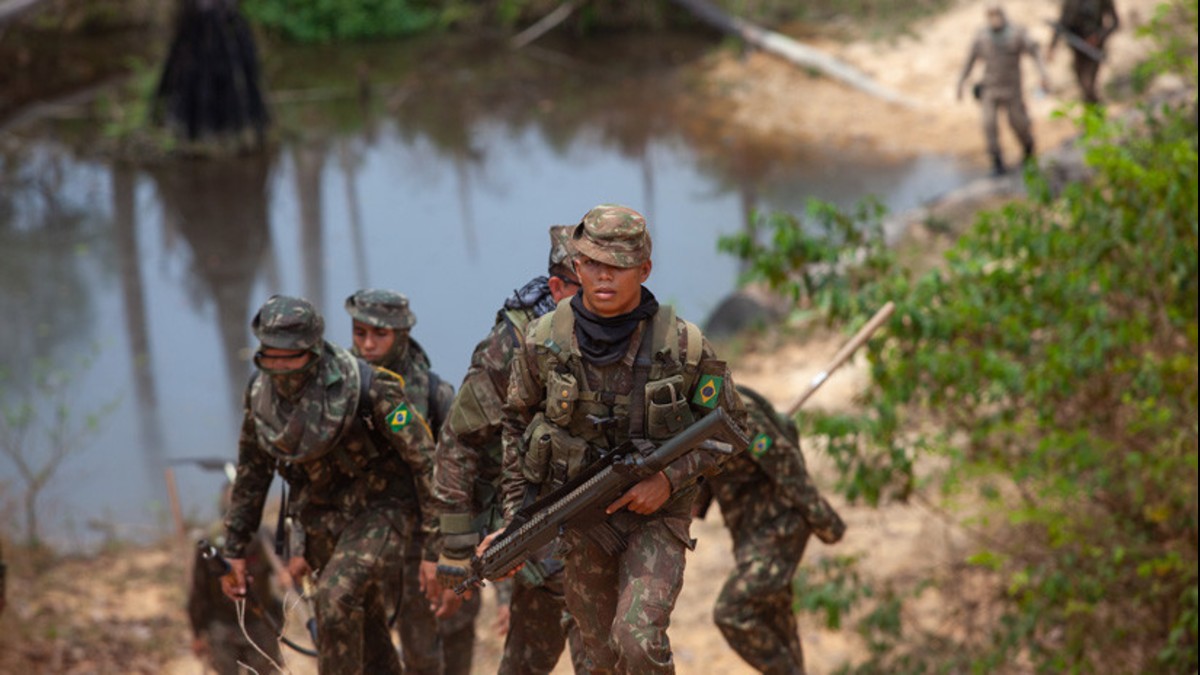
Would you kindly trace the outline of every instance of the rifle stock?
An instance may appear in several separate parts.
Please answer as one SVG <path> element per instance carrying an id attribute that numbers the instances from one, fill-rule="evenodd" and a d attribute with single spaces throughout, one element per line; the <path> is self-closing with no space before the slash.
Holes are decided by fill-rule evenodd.
<path id="1" fill-rule="evenodd" d="M 730 453 L 745 449 L 750 442 L 724 410 L 718 408 L 657 448 L 646 440 L 630 441 L 615 449 L 554 491 L 518 511 L 504 532 L 479 556 L 472 556 L 470 576 L 454 590 L 459 594 L 508 573 L 568 528 L 585 532 L 610 548 L 614 534 L 607 522 L 606 507 L 637 482 L 658 472 L 677 459 L 709 443 L 707 447 Z M 727 446 L 712 447 L 711 441 Z"/>

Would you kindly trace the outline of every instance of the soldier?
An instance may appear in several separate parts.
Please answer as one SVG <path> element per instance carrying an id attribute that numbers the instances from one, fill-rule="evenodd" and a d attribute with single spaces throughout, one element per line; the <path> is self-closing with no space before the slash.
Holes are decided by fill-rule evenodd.
<path id="1" fill-rule="evenodd" d="M 272 571 L 267 556 L 268 552 L 261 535 L 253 538 L 247 547 L 245 557 L 251 585 L 250 596 L 244 615 L 245 635 L 239 624 L 237 608 L 223 596 L 220 579 L 206 564 L 198 549 L 192 562 L 191 581 L 187 601 L 187 610 L 193 634 L 192 650 L 196 656 L 207 660 L 210 667 L 220 675 L 237 675 L 242 672 L 238 664 L 243 663 L 260 673 L 272 672 L 282 662 L 278 632 L 283 615 L 282 603 L 273 594 L 270 585 Z M 223 494 L 221 513 L 227 511 L 229 501 L 227 489 Z M 220 531 L 212 533 L 214 542 L 220 545 Z"/>
<path id="2" fill-rule="evenodd" d="M 1108 38 L 1120 25 L 1113 0 L 1063 0 L 1060 17 L 1047 51 L 1047 61 L 1051 61 L 1060 37 L 1066 36 L 1071 45 L 1073 57 L 1073 70 L 1077 81 L 1083 93 L 1085 102 L 1094 104 L 1099 102 L 1096 86 L 1096 82 L 1101 61 L 1103 57 L 1103 47 Z M 1094 49 L 1086 49 L 1084 45 L 1089 45 Z"/>
<path id="3" fill-rule="evenodd" d="M 695 510 L 702 518 L 711 499 L 715 497 L 733 540 L 736 565 L 723 587 L 714 609 L 714 620 L 732 648 L 752 666 L 764 674 L 795 675 L 804 673 L 803 653 L 792 603 L 792 580 L 811 533 L 829 545 L 842 539 L 846 526 L 832 507 L 820 494 L 807 473 L 794 423 L 780 416 L 762 396 L 746 387 L 737 387 L 750 418 L 751 433 L 755 434 L 749 449 L 725 464 L 721 473 L 705 482 Z"/>
<path id="4" fill-rule="evenodd" d="M 521 346 L 526 327 L 532 320 L 552 310 L 557 302 L 574 295 L 580 285 L 571 267 L 570 226 L 550 227 L 551 245 L 547 276 L 536 276 L 504 303 L 489 334 L 474 349 L 470 365 L 451 410 L 437 449 L 434 475 L 435 489 L 446 509 L 441 518 L 444 547 L 438 571 L 448 572 L 445 586 L 454 581 L 453 570 L 464 568 L 480 539 L 480 530 L 497 530 L 503 523 L 498 496 L 502 464 L 501 407 L 508 389 L 510 363 Z M 561 562 L 548 556 L 529 564 L 512 583 L 501 582 L 499 625 L 508 626 L 503 657 L 499 669 L 500 675 L 550 673 L 564 649 L 564 602 L 562 587 Z M 583 657 L 573 620 L 565 620 L 571 629 L 573 657 Z M 453 590 L 445 589 L 446 603 L 454 603 Z"/>
<path id="5" fill-rule="evenodd" d="M 643 286 L 651 271 L 651 241 L 642 215 L 624 206 L 604 204 L 590 210 L 572 232 L 576 271 L 583 292 L 532 323 L 513 362 L 503 421 L 504 464 L 501 493 L 507 522 L 527 498 L 544 494 L 577 475 L 602 453 L 631 438 L 663 442 L 719 406 L 741 425 L 746 413 L 733 391 L 728 371 L 696 326 L 678 318 L 670 307 L 660 308 L 653 294 Z M 621 535 L 624 548 L 613 553 L 572 529 L 559 540 L 564 554 L 566 604 L 581 629 L 589 673 L 673 673 L 674 665 L 666 630 L 682 583 L 686 551 L 695 545 L 689 534 L 696 482 L 702 474 L 718 470 L 726 455 L 698 448 L 630 489 L 606 508 L 613 528 Z M 493 533 L 480 546 L 481 552 L 496 537 Z"/>
<path id="6" fill-rule="evenodd" d="M 405 295 L 389 290 L 370 289 L 358 291 L 346 299 L 345 307 L 352 319 L 353 353 L 375 366 L 386 369 L 400 376 L 406 396 L 418 413 L 428 421 L 436 442 L 454 395 L 453 387 L 432 371 L 426 351 L 409 335 L 417 320 Z M 419 569 L 423 551 L 409 546 L 405 552 L 405 565 L 398 616 L 404 617 L 399 626 L 402 659 L 405 674 L 444 673 L 451 675 L 469 672 L 474 640 L 473 615 L 465 618 L 457 615 L 438 622 L 420 587 Z"/>
<path id="7" fill-rule="evenodd" d="M 324 320 L 307 300 L 276 294 L 263 305 L 251 324 L 261 347 L 254 357 L 258 371 L 247 388 L 231 510 L 227 518 L 225 552 L 233 571 L 221 580 L 225 594 L 236 599 L 246 596 L 246 550 L 261 519 L 262 506 L 274 472 L 278 470 L 292 492 L 287 511 L 296 515 L 304 534 L 306 560 L 317 575 L 315 599 L 318 631 L 318 666 L 322 675 L 349 673 L 401 673 L 400 664 L 388 631 L 386 598 L 398 597 L 394 587 L 402 575 L 404 546 L 425 546 L 427 562 L 420 567 L 431 599 L 441 596 L 436 579 L 436 518 L 431 484 L 433 443 L 429 429 L 404 394 L 399 377 L 370 366 L 323 338 Z"/>
<path id="8" fill-rule="evenodd" d="M 999 4 L 989 3 L 986 10 L 987 24 L 975 37 L 956 89 L 956 97 L 961 101 L 964 86 L 977 60 L 982 60 L 984 64 L 983 80 L 976 87 L 975 93 L 983 108 L 983 126 L 989 155 L 992 163 L 993 175 L 1003 175 L 1006 171 L 999 142 L 998 115 L 1000 110 L 1004 110 L 1010 126 L 1020 141 L 1024 160 L 1028 161 L 1034 155 L 1034 140 L 1023 96 L 1020 59 L 1023 53 L 1033 58 L 1039 73 L 1043 90 L 1048 89 L 1048 81 L 1037 45 L 1027 34 L 1023 27 L 1010 23 Z"/>

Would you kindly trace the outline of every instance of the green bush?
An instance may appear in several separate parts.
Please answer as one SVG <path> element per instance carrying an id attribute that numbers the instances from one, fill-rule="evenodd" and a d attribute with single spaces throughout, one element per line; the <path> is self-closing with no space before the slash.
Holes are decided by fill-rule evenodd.
<path id="1" fill-rule="evenodd" d="M 872 382 L 863 416 L 810 416 L 805 431 L 826 441 L 840 472 L 839 491 L 871 503 L 918 494 L 944 496 L 966 507 L 960 524 L 985 536 L 953 573 L 937 577 L 948 617 L 974 608 L 984 620 L 948 633 L 897 624 L 897 594 L 873 593 L 877 602 L 858 626 L 872 649 L 860 672 L 989 672 L 1014 668 L 1042 672 L 1195 672 L 1197 665 L 1197 235 L 1197 132 L 1194 102 L 1185 109 L 1152 109 L 1138 126 L 1119 125 L 1095 110 L 1081 112 L 1079 122 L 1094 179 L 1054 195 L 1037 175 L 1029 175 L 1031 198 L 985 215 L 954 245 L 940 268 L 918 277 L 900 269 L 872 226 L 832 228 L 778 216 L 758 220 L 771 243 L 754 243 L 758 232 L 727 239 L 722 246 L 752 262 L 749 272 L 837 320 L 859 321 L 889 298 L 898 306 L 884 333 L 868 345 Z M 966 596 L 967 578 L 985 579 L 986 597 Z M 924 456 L 940 458 L 918 477 L 915 469 Z M 873 595 L 856 589 L 856 600 Z"/>
<path id="2" fill-rule="evenodd" d="M 441 3 L 434 0 L 245 0 L 240 6 L 248 19 L 290 40 L 299 42 L 320 43 L 340 41 L 357 41 L 403 37 L 422 33 L 438 26 L 442 16 Z"/>

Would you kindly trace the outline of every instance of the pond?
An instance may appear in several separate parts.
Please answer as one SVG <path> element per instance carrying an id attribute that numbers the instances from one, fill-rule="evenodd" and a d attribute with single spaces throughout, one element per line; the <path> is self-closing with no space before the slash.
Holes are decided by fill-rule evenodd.
<path id="1" fill-rule="evenodd" d="M 407 293 L 418 319 L 414 332 L 443 378 L 456 384 L 504 298 L 546 266 L 549 224 L 575 222 L 597 202 L 621 202 L 644 212 L 651 224 L 655 253 L 650 288 L 698 323 L 737 285 L 737 262 L 715 250 L 718 236 L 744 228 L 748 209 L 801 211 L 810 196 L 846 205 L 873 194 L 894 211 L 909 208 L 970 179 L 952 158 L 929 157 L 899 163 L 839 149 L 780 144 L 766 148 L 706 137 L 684 115 L 673 94 L 695 85 L 679 73 L 708 46 L 704 37 L 655 35 L 560 43 L 516 54 L 491 45 L 410 44 L 347 49 L 271 50 L 264 56 L 281 141 L 262 154 L 232 159 L 176 159 L 139 164 L 115 162 L 89 153 L 87 139 L 101 123 L 39 124 L 0 137 L 0 360 L 0 393 L 8 410 L 33 401 L 45 425 L 67 431 L 70 453 L 40 499 L 42 528 L 59 546 L 86 547 L 106 536 L 146 538 L 169 528 L 163 467 L 174 466 L 184 510 L 193 519 L 213 517 L 222 475 L 181 459 L 235 460 L 242 393 L 251 371 L 249 318 L 270 293 L 306 295 L 325 313 L 328 339 L 348 345 L 351 325 L 341 303 L 358 287 L 388 287 Z M 0 484 L 14 530 L 23 483 L 10 459 L 0 456 Z M 63 372 L 49 393 L 34 388 L 49 363 Z M 41 431 L 25 438 L 26 451 L 47 452 Z"/>

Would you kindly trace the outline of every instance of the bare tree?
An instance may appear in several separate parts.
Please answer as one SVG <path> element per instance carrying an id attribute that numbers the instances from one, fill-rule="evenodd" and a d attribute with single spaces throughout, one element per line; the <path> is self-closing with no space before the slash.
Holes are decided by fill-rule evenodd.
<path id="1" fill-rule="evenodd" d="M 23 488 L 21 499 L 25 522 L 25 538 L 30 547 L 39 547 L 42 543 L 38 514 L 39 497 L 68 459 L 80 453 L 86 446 L 86 440 L 100 428 L 102 420 L 117 406 L 115 399 L 90 412 L 78 410 L 69 400 L 74 376 L 68 368 L 56 368 L 48 361 L 39 361 L 35 366 L 30 384 L 23 388 L 10 389 L 4 386 L 13 384 L 0 381 L 0 451 L 15 467 Z M 74 371 L 86 370 L 86 359 L 82 368 Z"/>

